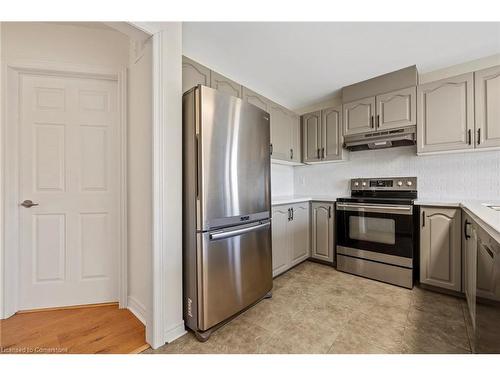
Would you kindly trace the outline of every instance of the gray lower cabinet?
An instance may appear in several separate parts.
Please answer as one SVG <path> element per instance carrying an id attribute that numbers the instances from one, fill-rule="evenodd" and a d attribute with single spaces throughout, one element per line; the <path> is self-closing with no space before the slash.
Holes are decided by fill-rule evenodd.
<path id="1" fill-rule="evenodd" d="M 309 219 L 310 215 L 309 206 L 309 202 L 304 202 L 288 205 L 273 206 L 272 213 L 272 245 L 273 277 L 282 273 L 306 259 L 310 256 L 310 244 Z"/>
<path id="2" fill-rule="evenodd" d="M 461 291 L 462 286 L 461 275 L 462 271 L 461 264 L 461 208 L 436 207 L 421 206 L 420 231 L 420 282 L 426 284 L 443 288 L 455 291 Z"/>
<path id="3" fill-rule="evenodd" d="M 500 66 L 478 71 L 474 73 L 475 87 L 475 121 L 476 143 L 476 148 L 493 147 L 500 147 Z"/>
<path id="4" fill-rule="evenodd" d="M 206 86 L 210 86 L 211 73 L 210 69 L 184 56 L 182 58 L 182 87 L 183 93 L 200 84 Z"/>
<path id="5" fill-rule="evenodd" d="M 340 105 L 335 107 L 328 108 L 302 115 L 302 131 L 303 153 L 303 161 L 306 163 L 311 163 L 323 161 L 332 161 L 343 160 L 344 156 L 344 150 L 342 146 L 343 140 L 341 127 L 342 125 L 342 109 Z"/>
<path id="6" fill-rule="evenodd" d="M 473 72 L 417 86 L 417 150 L 419 154 L 430 152 L 459 150 L 474 149 L 474 95 Z"/>
<path id="7" fill-rule="evenodd" d="M 464 263 L 463 268 L 463 290 L 465 294 L 469 312 L 472 324 L 475 325 L 475 314 L 476 292 L 477 262 L 477 246 L 478 240 L 477 231 L 477 227 L 468 214 L 463 213 L 462 236 L 463 258 Z"/>
<path id="8" fill-rule="evenodd" d="M 334 203 L 320 202 L 312 202 L 311 207 L 311 236 L 312 240 L 311 253 L 312 258 L 329 262 L 333 262 L 334 258 L 335 241 L 334 236 Z"/>
<path id="9" fill-rule="evenodd" d="M 284 206 L 275 206 L 272 210 L 272 263 L 273 277 L 278 275 L 285 271 L 289 268 L 289 258 L 290 234 L 289 221 L 290 215 L 288 206 L 282 205 Z"/>

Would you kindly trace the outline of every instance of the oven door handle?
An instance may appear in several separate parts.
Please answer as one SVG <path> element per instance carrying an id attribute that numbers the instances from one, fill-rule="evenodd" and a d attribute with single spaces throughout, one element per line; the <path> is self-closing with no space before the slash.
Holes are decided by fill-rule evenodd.
<path id="1" fill-rule="evenodd" d="M 355 204 L 337 203 L 337 209 L 345 211 L 375 212 L 382 213 L 394 213 L 410 215 L 413 211 L 413 206 L 409 205 L 385 205 L 363 204 Z"/>

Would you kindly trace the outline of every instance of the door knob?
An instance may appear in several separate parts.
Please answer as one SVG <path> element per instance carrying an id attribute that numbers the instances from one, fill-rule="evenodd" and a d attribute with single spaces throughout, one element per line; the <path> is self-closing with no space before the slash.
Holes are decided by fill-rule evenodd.
<path id="1" fill-rule="evenodd" d="M 21 205 L 22 206 L 26 208 L 30 208 L 34 206 L 38 206 L 40 204 L 34 203 L 30 200 L 26 200 L 22 202 Z"/>

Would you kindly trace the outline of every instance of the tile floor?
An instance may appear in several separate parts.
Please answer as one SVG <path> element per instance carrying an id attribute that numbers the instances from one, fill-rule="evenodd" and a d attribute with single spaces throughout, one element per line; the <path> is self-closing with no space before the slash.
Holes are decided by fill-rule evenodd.
<path id="1" fill-rule="evenodd" d="M 307 261 L 275 279 L 272 298 L 262 301 L 214 333 L 206 343 L 199 343 L 191 332 L 176 340 L 156 350 L 148 350 L 144 353 L 217 353 L 439 353 L 470 353 L 471 349 L 465 320 L 466 306 L 464 300 L 418 288 L 409 290 L 340 272 L 328 266 Z"/>

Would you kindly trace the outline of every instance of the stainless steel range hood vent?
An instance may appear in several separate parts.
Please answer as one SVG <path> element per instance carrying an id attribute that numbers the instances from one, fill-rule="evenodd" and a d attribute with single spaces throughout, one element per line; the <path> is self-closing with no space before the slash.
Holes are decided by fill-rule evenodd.
<path id="1" fill-rule="evenodd" d="M 382 131 L 371 133 L 366 133 L 357 135 L 345 136 L 344 139 L 344 148 L 345 148 L 351 151 L 357 151 L 373 149 L 377 149 L 395 147 L 414 145 L 416 144 L 416 126 L 411 126 L 411 127 Z"/>

